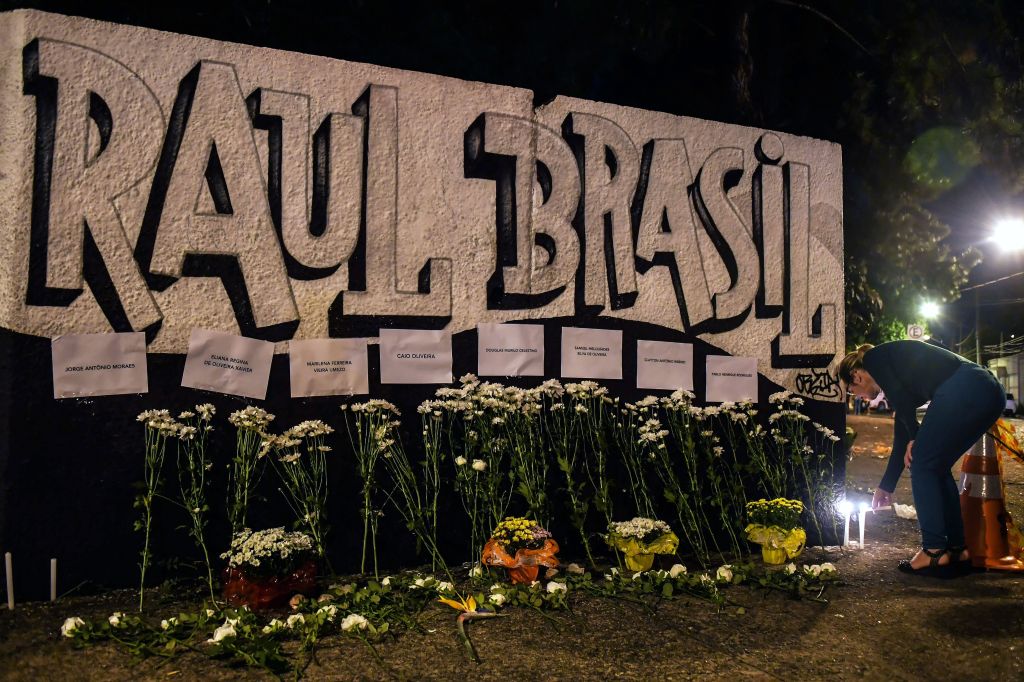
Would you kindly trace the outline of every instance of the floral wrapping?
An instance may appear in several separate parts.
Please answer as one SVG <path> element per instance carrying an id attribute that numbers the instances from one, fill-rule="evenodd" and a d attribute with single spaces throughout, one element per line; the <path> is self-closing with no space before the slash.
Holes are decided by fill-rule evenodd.
<path id="1" fill-rule="evenodd" d="M 745 531 L 748 540 L 762 545 L 762 557 L 766 563 L 775 564 L 781 564 L 800 555 L 806 542 L 806 532 L 801 527 L 787 530 L 777 526 L 766 526 L 759 524 L 751 524 L 746 527 Z"/>
<path id="2" fill-rule="evenodd" d="M 626 566 L 630 570 L 636 572 L 646 571 L 651 568 L 655 554 L 673 554 L 678 548 L 678 538 L 672 531 L 665 533 L 647 544 L 635 538 L 624 538 L 614 533 L 609 533 L 607 541 L 612 547 L 624 553 Z"/>
<path id="3" fill-rule="evenodd" d="M 315 560 L 309 560 L 285 576 L 253 577 L 248 576 L 245 571 L 238 568 L 228 567 L 224 569 L 224 584 L 223 595 L 226 601 L 233 606 L 247 606 L 253 610 L 274 608 L 284 605 L 295 593 L 311 593 L 315 591 L 317 570 Z"/>
<path id="4" fill-rule="evenodd" d="M 549 538 L 545 540 L 543 546 L 537 549 L 520 549 L 516 552 L 514 557 L 507 552 L 496 539 L 490 538 L 484 547 L 481 559 L 482 563 L 486 565 L 504 567 L 508 569 L 510 579 L 513 584 L 528 584 L 537 579 L 540 566 L 555 567 L 559 565 L 559 561 L 555 555 L 560 550 L 556 541 Z"/>

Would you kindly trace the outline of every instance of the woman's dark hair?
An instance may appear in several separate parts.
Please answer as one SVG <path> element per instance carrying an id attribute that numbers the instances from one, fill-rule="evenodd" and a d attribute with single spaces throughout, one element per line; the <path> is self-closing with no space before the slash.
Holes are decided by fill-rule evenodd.
<path id="1" fill-rule="evenodd" d="M 838 374 L 841 381 L 845 384 L 849 385 L 852 381 L 852 374 L 854 370 L 863 368 L 863 357 L 865 352 L 875 347 L 871 344 L 863 344 L 854 351 L 846 355 L 839 365 Z"/>

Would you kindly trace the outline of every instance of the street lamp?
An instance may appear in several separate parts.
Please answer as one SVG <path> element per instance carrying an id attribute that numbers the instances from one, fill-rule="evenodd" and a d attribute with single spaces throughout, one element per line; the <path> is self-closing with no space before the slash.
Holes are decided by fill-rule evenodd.
<path id="1" fill-rule="evenodd" d="M 1002 251 L 1011 252 L 1024 250 L 1024 218 L 1016 217 L 1004 217 L 995 221 L 992 226 L 992 231 L 989 241 L 994 242 Z M 1024 270 L 1015 273 L 986 282 L 961 289 L 961 293 L 970 290 L 974 290 L 975 324 L 975 354 L 977 363 L 981 365 L 980 318 L 980 300 L 979 289 L 1009 279 L 1024 275 Z"/>
<path id="2" fill-rule="evenodd" d="M 940 313 L 940 308 L 939 304 L 933 301 L 923 301 L 919 308 L 919 312 L 922 317 L 926 319 L 935 319 Z"/>
<path id="3" fill-rule="evenodd" d="M 997 221 L 993 226 L 991 240 L 1001 247 L 1004 251 L 1017 251 L 1024 250 L 1024 219 L 1015 217 L 1010 218 L 1003 218 Z"/>

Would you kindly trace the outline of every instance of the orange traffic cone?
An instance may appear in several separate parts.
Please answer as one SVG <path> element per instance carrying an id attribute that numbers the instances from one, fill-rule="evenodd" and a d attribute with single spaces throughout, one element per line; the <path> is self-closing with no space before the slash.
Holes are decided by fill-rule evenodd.
<path id="1" fill-rule="evenodd" d="M 1002 451 L 1011 452 L 1007 447 L 1007 443 L 1017 444 L 1012 431 L 1006 423 L 1001 420 L 979 440 L 963 458 L 960 485 L 960 500 L 966 541 L 975 567 L 1011 571 L 1024 571 L 1024 541 L 1005 506 L 1001 470 Z"/>

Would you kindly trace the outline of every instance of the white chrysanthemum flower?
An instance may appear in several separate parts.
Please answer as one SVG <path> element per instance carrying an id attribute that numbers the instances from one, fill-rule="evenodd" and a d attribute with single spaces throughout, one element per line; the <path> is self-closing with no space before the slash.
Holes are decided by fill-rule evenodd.
<path id="1" fill-rule="evenodd" d="M 727 564 L 719 567 L 716 573 L 716 580 L 723 582 L 731 582 L 733 578 L 733 573 L 731 565 Z"/>
<path id="2" fill-rule="evenodd" d="M 479 472 L 484 472 L 487 468 L 487 464 L 484 460 L 478 459 L 474 459 L 472 464 L 472 468 Z"/>
<path id="3" fill-rule="evenodd" d="M 484 571 L 481 565 L 475 565 L 470 569 L 469 574 L 470 577 L 481 577 Z"/>
<path id="4" fill-rule="evenodd" d="M 549 581 L 546 586 L 546 591 L 549 593 L 563 592 L 567 592 L 567 587 L 566 583 L 554 581 Z"/>
<path id="5" fill-rule="evenodd" d="M 488 600 L 498 606 L 503 605 L 507 599 L 505 595 L 496 593 L 497 594 L 489 594 Z"/>
<path id="6" fill-rule="evenodd" d="M 683 574 L 687 574 L 687 568 L 682 564 L 674 564 L 671 568 L 669 572 L 669 576 L 674 579 Z"/>

